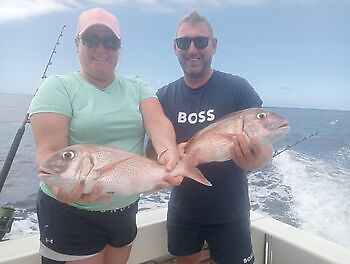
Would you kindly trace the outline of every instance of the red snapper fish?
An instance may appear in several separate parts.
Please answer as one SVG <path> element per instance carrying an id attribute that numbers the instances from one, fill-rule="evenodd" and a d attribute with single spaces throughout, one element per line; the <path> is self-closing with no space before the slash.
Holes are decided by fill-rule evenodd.
<path id="1" fill-rule="evenodd" d="M 70 190 L 78 181 L 85 180 L 85 186 L 84 193 L 89 193 L 98 181 L 103 185 L 102 193 L 106 193 L 121 196 L 158 190 L 157 182 L 167 174 L 174 177 L 179 175 L 188 177 L 202 184 L 211 186 L 211 184 L 196 167 L 199 164 L 215 161 L 225 161 L 231 159 L 230 148 L 233 136 L 243 132 L 249 137 L 257 137 L 262 144 L 272 144 L 287 134 L 289 130 L 288 121 L 279 115 L 262 108 L 251 108 L 230 114 L 222 118 L 196 133 L 189 141 L 185 149 L 185 157 L 180 160 L 173 171 L 167 172 L 164 166 L 150 159 L 125 151 L 109 147 L 93 145 L 73 145 L 55 153 L 46 160 L 39 169 L 41 172 L 39 176 L 41 180 L 50 185 Z"/>
<path id="2" fill-rule="evenodd" d="M 72 190 L 75 184 L 80 181 L 84 181 L 84 189 L 83 193 L 90 193 L 95 184 L 99 181 L 102 185 L 102 194 L 106 194 L 118 196 L 125 196 L 137 193 L 151 192 L 159 189 L 157 182 L 162 179 L 165 175 L 170 174 L 166 170 L 164 166 L 155 161 L 133 153 L 110 147 L 95 145 L 90 145 L 79 144 L 69 146 L 51 155 L 39 168 L 40 173 L 38 178 L 49 185 L 61 188 L 67 191 Z M 179 174 L 172 173 L 173 176 L 184 175 L 205 185 L 212 185 L 196 167 L 188 168 L 181 165 L 181 169 L 177 169 Z"/>
<path id="3" fill-rule="evenodd" d="M 194 134 L 186 146 L 185 151 L 186 156 L 182 160 L 182 162 L 187 164 L 187 166 L 195 166 L 199 164 L 217 161 L 225 161 L 231 159 L 230 148 L 233 136 L 243 132 L 249 137 L 257 137 L 261 144 L 271 144 L 277 141 L 283 137 L 289 132 L 290 128 L 286 119 L 279 115 L 263 108 L 250 108 L 229 114 L 206 127 Z"/>

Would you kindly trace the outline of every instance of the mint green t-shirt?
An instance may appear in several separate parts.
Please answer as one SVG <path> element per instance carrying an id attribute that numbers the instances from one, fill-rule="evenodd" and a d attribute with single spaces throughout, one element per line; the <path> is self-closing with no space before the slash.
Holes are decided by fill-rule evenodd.
<path id="1" fill-rule="evenodd" d="M 70 117 L 68 144 L 96 144 L 114 147 L 142 155 L 145 132 L 141 113 L 139 107 L 142 100 L 151 97 L 155 97 L 154 91 L 145 83 L 137 77 L 127 77 L 116 74 L 114 81 L 111 85 L 102 90 L 87 81 L 77 71 L 69 74 L 51 76 L 45 80 L 38 90 L 31 103 L 29 110 L 30 115 L 46 112 L 57 113 Z M 125 207 L 138 199 L 138 195 L 123 197 L 114 197 L 106 203 L 100 203 L 98 202 L 90 204 L 80 203 L 74 203 L 73 206 L 83 209 L 96 211 L 107 210 Z M 54 197 L 49 188 L 41 181 L 40 188 L 49 196 Z"/>

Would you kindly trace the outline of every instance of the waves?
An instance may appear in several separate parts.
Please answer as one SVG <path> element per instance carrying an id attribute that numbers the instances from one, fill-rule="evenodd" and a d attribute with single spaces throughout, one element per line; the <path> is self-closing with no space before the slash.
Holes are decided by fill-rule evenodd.
<path id="1" fill-rule="evenodd" d="M 349 160 L 344 157 L 344 150 L 343 148 L 326 160 L 317 158 L 304 154 L 293 151 L 289 151 L 282 154 L 273 161 L 273 165 L 274 177 L 279 177 L 279 188 L 285 192 L 279 192 L 280 200 L 288 203 L 289 211 L 288 215 L 295 225 L 304 230 L 317 235 L 344 246 L 350 248 L 350 201 L 349 197 L 350 193 L 350 181 L 348 177 L 350 171 L 347 162 Z M 345 155 L 349 154 L 347 149 L 345 149 Z M 340 154 L 341 160 L 335 157 Z"/>

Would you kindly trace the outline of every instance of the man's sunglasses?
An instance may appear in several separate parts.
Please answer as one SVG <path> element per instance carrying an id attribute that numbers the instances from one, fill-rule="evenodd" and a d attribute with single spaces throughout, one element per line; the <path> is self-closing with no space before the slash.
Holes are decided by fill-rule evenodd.
<path id="1" fill-rule="evenodd" d="M 176 38 L 175 41 L 178 48 L 182 50 L 187 50 L 190 46 L 192 41 L 197 49 L 203 49 L 207 47 L 209 42 L 209 37 L 199 36 L 197 37 L 192 38 L 188 37 L 184 37 Z"/>
<path id="2" fill-rule="evenodd" d="M 82 41 L 83 45 L 89 48 L 94 48 L 98 47 L 98 46 L 101 42 L 105 50 L 114 51 L 118 50 L 120 47 L 121 42 L 120 41 L 117 37 L 113 35 L 107 36 L 102 39 L 97 35 L 95 34 L 89 33 L 85 33 L 87 34 L 84 34 L 80 37 Z"/>

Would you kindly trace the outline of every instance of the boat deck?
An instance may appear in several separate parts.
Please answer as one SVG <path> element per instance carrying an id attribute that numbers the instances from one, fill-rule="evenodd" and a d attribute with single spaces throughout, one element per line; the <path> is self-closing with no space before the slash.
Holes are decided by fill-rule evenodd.
<path id="1" fill-rule="evenodd" d="M 210 255 L 209 250 L 208 248 L 204 248 L 202 251 L 201 260 L 200 259 L 200 264 L 215 264 L 215 262 L 214 261 L 210 259 Z M 163 259 L 147 261 L 140 264 L 176 264 L 176 261 L 175 257 L 171 257 L 170 259 Z"/>

